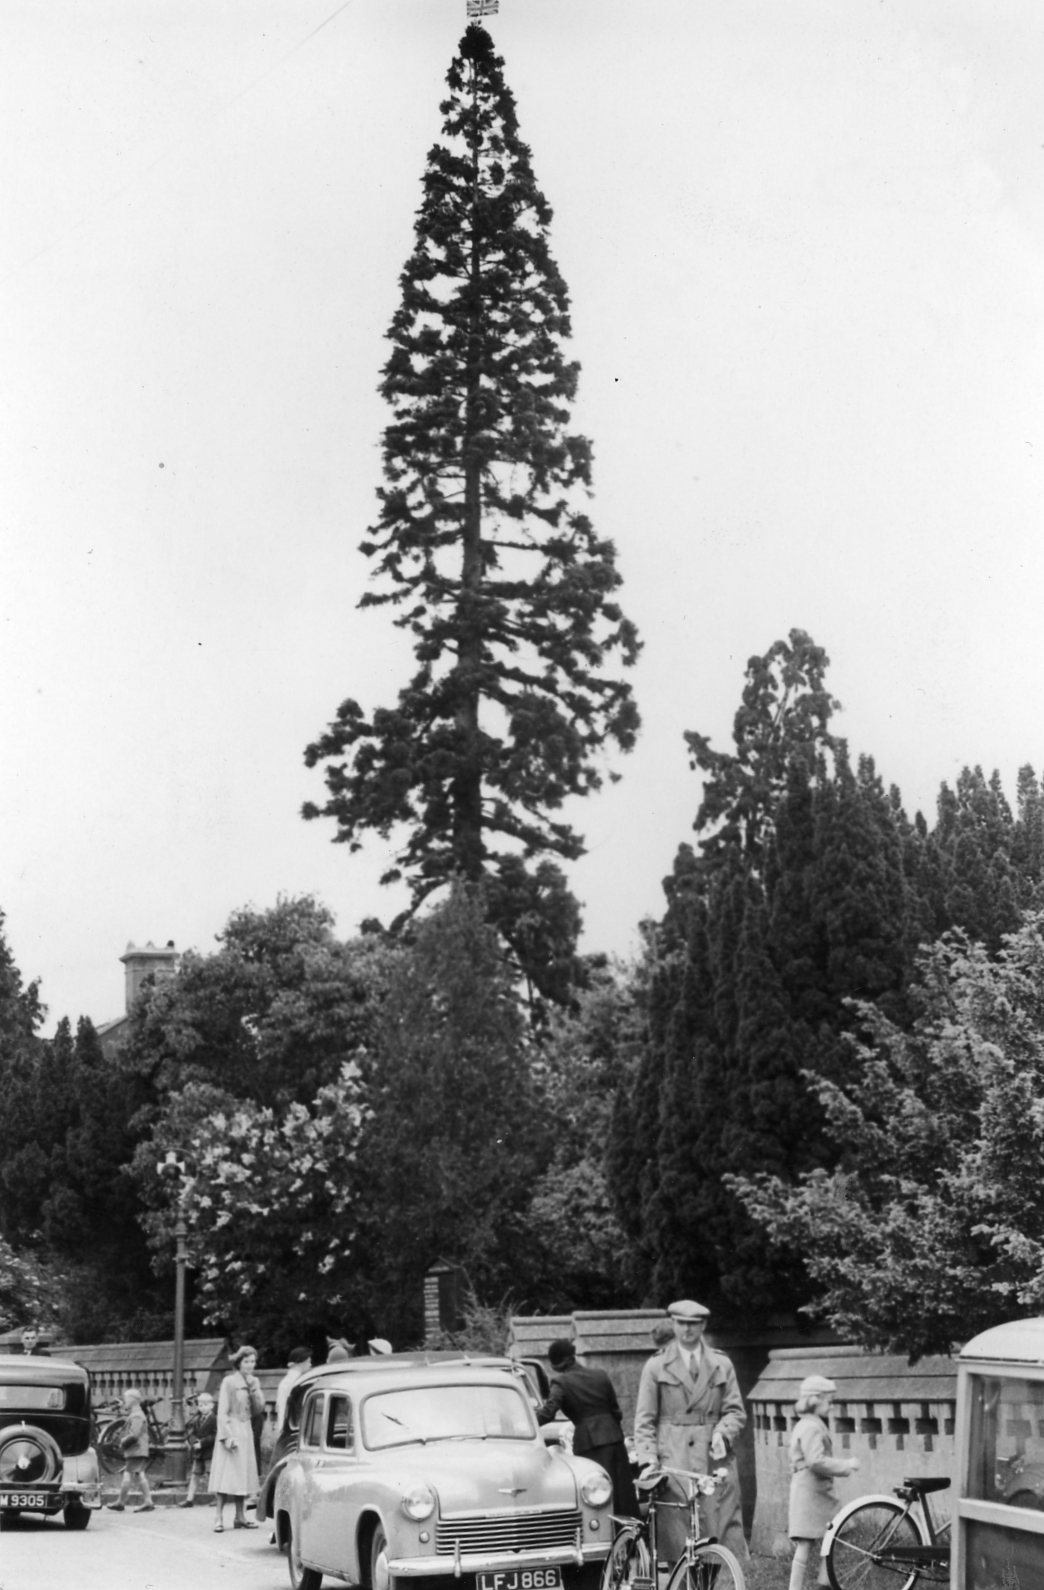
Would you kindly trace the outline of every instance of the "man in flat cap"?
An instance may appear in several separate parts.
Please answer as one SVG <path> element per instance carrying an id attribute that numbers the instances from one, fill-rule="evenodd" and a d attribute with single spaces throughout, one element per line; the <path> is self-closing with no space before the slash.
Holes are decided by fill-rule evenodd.
<path id="1" fill-rule="evenodd" d="M 734 1369 L 726 1355 L 707 1346 L 703 1339 L 709 1309 L 687 1298 L 671 1304 L 668 1310 L 675 1339 L 646 1362 L 641 1375 L 635 1411 L 635 1444 L 642 1471 L 667 1466 L 703 1475 L 726 1471 L 713 1494 L 700 1496 L 701 1527 L 745 1561 L 748 1552 L 742 1527 L 740 1490 L 733 1445 L 747 1418 Z M 680 1508 L 663 1508 L 658 1519 L 661 1555 L 671 1563 L 682 1554 L 687 1531 L 687 1513 Z M 675 1499 L 685 1499 L 685 1488 L 680 1481 L 671 1480 Z"/>

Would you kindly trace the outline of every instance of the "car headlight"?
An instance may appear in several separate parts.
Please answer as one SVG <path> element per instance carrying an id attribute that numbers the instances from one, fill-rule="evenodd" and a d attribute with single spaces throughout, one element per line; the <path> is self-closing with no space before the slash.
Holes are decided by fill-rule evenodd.
<path id="1" fill-rule="evenodd" d="M 588 1506 L 599 1507 L 606 1505 L 610 1500 L 612 1493 L 612 1485 L 608 1476 L 603 1472 L 587 1478 L 581 1484 L 581 1497 Z"/>
<path id="2" fill-rule="evenodd" d="M 431 1488 L 424 1483 L 413 1486 L 403 1494 L 401 1505 L 403 1511 L 410 1520 L 419 1521 L 429 1517 L 435 1508 L 436 1500 Z"/>

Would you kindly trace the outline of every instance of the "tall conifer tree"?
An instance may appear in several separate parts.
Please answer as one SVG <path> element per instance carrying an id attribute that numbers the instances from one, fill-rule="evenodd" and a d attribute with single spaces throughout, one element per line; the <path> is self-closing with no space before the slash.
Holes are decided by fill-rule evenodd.
<path id="1" fill-rule="evenodd" d="M 567 428 L 579 367 L 563 353 L 570 330 L 568 292 L 549 248 L 550 207 L 536 184 L 502 65 L 484 28 L 472 25 L 448 73 L 442 139 L 429 153 L 412 253 L 401 276 L 402 298 L 389 332 L 392 348 L 380 390 L 393 410 L 383 443 L 384 477 L 379 518 L 361 548 L 372 561 L 375 585 L 360 605 L 389 605 L 412 638 L 417 670 L 394 704 L 366 713 L 355 699 L 344 700 L 328 730 L 305 751 L 309 767 L 325 762 L 326 804 L 305 806 L 304 815 L 333 817 L 338 839 L 357 849 L 367 831 L 406 837 L 388 881 L 407 875 L 414 905 L 454 877 L 503 879 L 518 857 L 578 857 L 582 838 L 556 815 L 567 798 L 597 790 L 604 776 L 598 755 L 609 740 L 628 750 L 639 723 L 629 686 L 605 667 L 610 661 L 634 662 L 639 640 L 613 596 L 620 583 L 613 545 L 597 536 L 583 506 L 591 481 L 591 444 Z M 510 942 L 515 888 L 494 890 L 493 912 Z"/>

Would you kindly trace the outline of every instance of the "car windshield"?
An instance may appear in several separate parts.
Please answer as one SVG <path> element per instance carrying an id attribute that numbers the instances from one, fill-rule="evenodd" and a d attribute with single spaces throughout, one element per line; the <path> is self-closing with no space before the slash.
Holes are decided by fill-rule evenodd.
<path id="1" fill-rule="evenodd" d="M 536 1431 L 527 1399 L 513 1386 L 460 1384 L 396 1389 L 371 1395 L 362 1405 L 361 1426 L 363 1443 L 370 1451 L 405 1444 L 472 1439 L 531 1439 Z"/>

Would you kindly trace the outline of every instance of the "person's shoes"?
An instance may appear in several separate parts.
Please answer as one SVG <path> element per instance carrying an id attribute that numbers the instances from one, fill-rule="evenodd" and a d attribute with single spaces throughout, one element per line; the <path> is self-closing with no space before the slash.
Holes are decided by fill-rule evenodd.
<path id="1" fill-rule="evenodd" d="M 190 1508 L 194 1507 L 194 1499 L 190 1499 L 186 1498 L 177 1504 L 179 1508 Z"/>
<path id="2" fill-rule="evenodd" d="M 233 1526 L 238 1529 L 256 1529 L 259 1527 L 256 1521 L 244 1519 L 236 1519 Z"/>
<path id="3" fill-rule="evenodd" d="M 218 1521 L 214 1526 L 214 1532 L 223 1532 L 224 1528 L 223 1522 Z"/>
<path id="4" fill-rule="evenodd" d="M 107 1510 L 121 1512 L 125 1510 L 124 1504 L 120 1502 L 116 1502 L 114 1503 L 106 1504 Z"/>
<path id="5" fill-rule="evenodd" d="M 136 1513 L 140 1513 L 149 1512 L 155 1510 L 155 1504 L 151 1502 L 137 1506 L 132 1510 Z"/>

